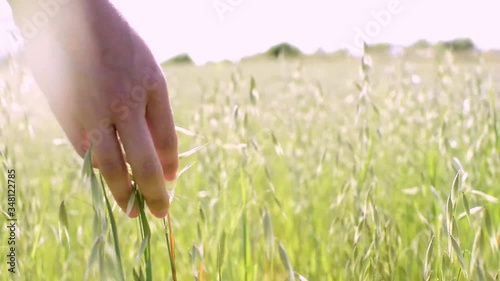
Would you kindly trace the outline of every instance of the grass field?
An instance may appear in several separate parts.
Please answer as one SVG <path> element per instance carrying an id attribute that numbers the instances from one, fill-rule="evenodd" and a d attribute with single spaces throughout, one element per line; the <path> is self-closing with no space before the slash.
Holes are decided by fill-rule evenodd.
<path id="1" fill-rule="evenodd" d="M 8 230 L 3 222 L 0 234 L 1 263 L 0 279 L 35 280 L 91 280 L 173 280 L 173 268 L 179 280 L 500 280 L 500 55 L 492 53 L 466 54 L 430 51 L 422 55 L 415 52 L 392 56 L 380 54 L 367 55 L 364 59 L 333 55 L 314 56 L 288 60 L 256 58 L 236 64 L 224 63 L 201 66 L 171 65 L 165 67 L 177 125 L 185 130 L 179 130 L 180 153 L 202 146 L 199 150 L 181 159 L 181 168 L 188 167 L 176 183 L 167 232 L 162 221 L 149 216 L 150 240 L 143 220 L 126 218 L 110 201 L 113 217 L 109 215 L 98 181 L 83 180 L 81 173 L 84 164 L 65 139 L 41 95 L 21 74 L 20 69 L 14 65 L 2 72 L 0 87 L 1 210 L 7 213 L 6 182 L 9 169 L 15 169 L 17 233 L 16 240 L 16 275 L 8 272 Z M 118 259 L 116 238 L 121 251 Z"/>

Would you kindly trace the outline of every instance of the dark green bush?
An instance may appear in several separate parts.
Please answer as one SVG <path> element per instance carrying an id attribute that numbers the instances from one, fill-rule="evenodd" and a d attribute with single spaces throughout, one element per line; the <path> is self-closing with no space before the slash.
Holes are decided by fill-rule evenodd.
<path id="1" fill-rule="evenodd" d="M 302 55 L 302 52 L 296 47 L 288 43 L 281 43 L 270 48 L 266 53 L 268 55 L 274 58 L 277 58 L 282 55 L 286 57 L 296 57 Z"/>
<path id="2" fill-rule="evenodd" d="M 390 44 L 384 43 L 377 43 L 379 44 L 374 44 L 368 45 L 368 52 L 373 54 L 378 53 L 387 53 L 391 50 L 392 46 Z"/>
<path id="3" fill-rule="evenodd" d="M 449 49 L 453 51 L 471 51 L 475 49 L 475 45 L 471 39 L 465 38 L 460 38 L 455 40 L 445 41 L 440 43 L 444 48 Z"/>
<path id="4" fill-rule="evenodd" d="M 166 61 L 164 64 L 192 64 L 194 63 L 190 56 L 188 54 L 184 53 L 176 56 Z"/>
<path id="5" fill-rule="evenodd" d="M 431 43 L 423 39 L 416 42 L 412 45 L 411 44 L 410 48 L 419 49 L 423 49 L 431 47 L 432 45 Z"/>

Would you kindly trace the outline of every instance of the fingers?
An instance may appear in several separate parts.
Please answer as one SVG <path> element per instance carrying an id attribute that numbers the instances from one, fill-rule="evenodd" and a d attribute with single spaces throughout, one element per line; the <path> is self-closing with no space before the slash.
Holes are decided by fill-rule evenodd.
<path id="1" fill-rule="evenodd" d="M 133 191 L 132 185 L 130 180 L 128 171 L 126 166 L 121 147 L 118 141 L 115 129 L 112 127 L 107 130 L 101 130 L 101 138 L 92 140 L 93 150 L 100 170 L 115 200 L 120 208 L 125 212 L 126 212 L 129 199 Z M 130 213 L 130 217 L 135 217 L 139 214 L 135 205 Z"/>
<path id="2" fill-rule="evenodd" d="M 154 95 L 159 95 L 160 99 L 154 98 L 149 100 L 146 110 L 146 117 L 149 128 L 154 144 L 163 171 L 163 175 L 166 180 L 172 181 L 176 179 L 178 167 L 178 144 L 172 112 L 168 100 L 168 94 L 166 88 L 164 90 L 154 93 Z"/>
<path id="3" fill-rule="evenodd" d="M 65 118 L 64 120 L 60 120 L 59 122 L 65 134 L 75 150 L 83 159 L 85 155 L 90 146 L 90 142 L 87 137 L 85 130 L 76 120 L 70 120 L 70 118 Z"/>
<path id="4" fill-rule="evenodd" d="M 164 182 L 161 164 L 157 156 L 154 144 L 147 126 L 146 121 L 142 118 L 134 118 L 118 124 L 117 129 L 127 155 L 127 160 L 131 165 L 135 180 L 152 214 L 160 218 L 167 216 L 169 204 L 168 195 Z"/>
<path id="5" fill-rule="evenodd" d="M 65 110 L 58 107 L 52 105 L 51 108 L 57 120 L 68 139 L 79 156 L 83 158 L 85 157 L 85 155 L 89 148 L 91 143 L 89 139 L 86 131 L 79 121 L 71 114 Z M 93 155 L 92 160 L 93 158 L 92 165 L 94 168 L 98 168 L 97 162 L 95 160 L 95 155 Z"/>

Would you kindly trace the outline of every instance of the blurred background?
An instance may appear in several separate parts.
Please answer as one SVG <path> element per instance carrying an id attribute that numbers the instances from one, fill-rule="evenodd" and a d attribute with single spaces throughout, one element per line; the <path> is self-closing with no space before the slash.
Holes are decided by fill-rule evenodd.
<path id="1" fill-rule="evenodd" d="M 0 109 L 0 209 L 6 218 L 7 203 L 3 187 L 10 169 L 16 169 L 17 274 L 8 274 L 6 261 L 8 232 L 2 224 L 0 232 L 0 280 L 99 280 L 253 280 L 257 281 L 352 280 L 500 280 L 500 61 L 500 1 L 398 0 L 355 1 L 298 0 L 112 1 L 147 42 L 166 75 L 179 138 L 181 176 L 176 182 L 165 186 L 174 194 L 169 217 L 163 221 L 146 214 L 141 220 L 128 219 L 118 210 L 105 185 L 81 176 L 83 170 L 99 179 L 99 171 L 90 169 L 71 147 L 29 72 L 12 56 L 23 48 L 5 1 L 0 0 Z"/>
<path id="2" fill-rule="evenodd" d="M 228 0 L 184 1 L 180 2 L 147 0 L 143 1 L 113 0 L 113 4 L 117 7 L 148 43 L 159 61 L 163 61 L 180 54 L 188 53 L 195 62 L 201 64 L 209 61 L 238 60 L 243 57 L 262 52 L 279 43 L 286 42 L 296 46 L 305 53 L 313 53 L 319 50 L 329 52 L 346 48 L 359 54 L 359 47 L 356 43 L 361 32 L 367 35 L 363 39 L 369 43 L 385 43 L 408 46 L 422 39 L 433 43 L 460 38 L 470 38 L 477 47 L 484 49 L 500 48 L 500 37 L 496 35 L 495 27 L 500 26 L 500 19 L 496 14 L 500 7 L 498 1 L 488 0 L 469 1 L 461 0 L 424 1 L 406 0 L 345 1 L 323 0 L 300 1 Z M 0 0 L 0 53 L 5 53 L 10 49 L 7 31 L 14 29 L 8 6 L 5 0 Z M 384 11 L 388 11 L 388 7 L 394 7 L 394 11 L 386 16 Z"/>

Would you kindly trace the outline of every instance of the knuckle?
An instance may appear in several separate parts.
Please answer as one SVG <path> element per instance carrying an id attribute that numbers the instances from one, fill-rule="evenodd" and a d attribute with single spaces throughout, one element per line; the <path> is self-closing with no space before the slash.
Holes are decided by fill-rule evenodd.
<path id="1" fill-rule="evenodd" d="M 113 175 L 121 173 L 123 169 L 119 162 L 114 159 L 110 158 L 106 158 L 102 159 L 98 159 L 99 168 L 104 172 L 108 174 L 112 174 Z"/>
<path id="2" fill-rule="evenodd" d="M 150 69 L 149 73 L 146 74 L 143 79 L 142 84 L 151 90 L 156 89 L 163 89 L 167 87 L 167 83 L 163 72 L 157 67 Z"/>
<path id="3" fill-rule="evenodd" d="M 158 148 L 161 152 L 172 152 L 177 150 L 177 144 L 178 142 L 177 137 L 175 133 L 171 133 L 173 134 L 168 134 L 160 139 L 157 144 Z"/>
<path id="4" fill-rule="evenodd" d="M 146 160 L 142 162 L 142 164 L 137 168 L 139 169 L 138 173 L 144 177 L 150 177 L 159 174 L 161 174 L 161 168 L 159 164 L 155 161 L 151 160 Z"/>

